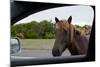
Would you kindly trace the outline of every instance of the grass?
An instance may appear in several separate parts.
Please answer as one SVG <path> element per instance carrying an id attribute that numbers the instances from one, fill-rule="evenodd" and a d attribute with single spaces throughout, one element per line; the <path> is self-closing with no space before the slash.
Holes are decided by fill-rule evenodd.
<path id="1" fill-rule="evenodd" d="M 21 43 L 22 43 L 21 47 L 23 48 L 36 49 L 52 49 L 52 48 L 54 44 L 55 39 L 21 39 Z"/>

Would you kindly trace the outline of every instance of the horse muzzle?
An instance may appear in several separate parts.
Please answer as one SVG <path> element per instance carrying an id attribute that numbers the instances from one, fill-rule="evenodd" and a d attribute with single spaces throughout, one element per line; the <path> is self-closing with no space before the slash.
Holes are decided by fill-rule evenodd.
<path id="1" fill-rule="evenodd" d="M 53 49 L 52 52 L 52 54 L 54 57 L 61 56 L 61 53 L 59 49 Z"/>

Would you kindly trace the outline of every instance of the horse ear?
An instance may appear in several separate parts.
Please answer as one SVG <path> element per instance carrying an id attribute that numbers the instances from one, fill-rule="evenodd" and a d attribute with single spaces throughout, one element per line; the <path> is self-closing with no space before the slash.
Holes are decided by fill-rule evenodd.
<path id="1" fill-rule="evenodd" d="M 59 20 L 56 16 L 55 18 L 55 21 L 58 22 L 59 22 Z"/>
<path id="2" fill-rule="evenodd" d="M 71 15 L 68 19 L 68 23 L 71 24 L 72 18 L 72 17 Z"/>

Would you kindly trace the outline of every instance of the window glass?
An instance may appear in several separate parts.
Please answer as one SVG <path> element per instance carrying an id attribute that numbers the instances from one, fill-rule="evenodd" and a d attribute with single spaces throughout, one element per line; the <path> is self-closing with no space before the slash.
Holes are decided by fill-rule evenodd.
<path id="1" fill-rule="evenodd" d="M 89 37 L 91 33 L 92 24 L 94 16 L 94 14 L 93 9 L 89 6 L 65 6 L 63 7 L 59 7 L 45 10 L 32 14 L 25 18 L 17 22 L 12 26 L 11 27 L 11 37 L 16 37 L 20 38 L 21 44 L 21 52 L 14 54 L 13 55 L 13 56 L 22 57 L 28 57 L 41 58 L 58 57 L 65 57 L 77 55 L 83 55 L 87 53 L 87 50 L 89 41 Z"/>

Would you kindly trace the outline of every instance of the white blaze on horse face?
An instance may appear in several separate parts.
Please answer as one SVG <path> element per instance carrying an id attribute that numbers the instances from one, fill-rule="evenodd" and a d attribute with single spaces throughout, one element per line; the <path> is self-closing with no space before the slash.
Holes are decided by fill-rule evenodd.
<path id="1" fill-rule="evenodd" d="M 66 21 L 67 22 L 63 22 L 63 27 L 67 32 L 69 29 L 69 23 Z"/>
<path id="2" fill-rule="evenodd" d="M 59 29 L 60 28 L 57 22 L 55 25 L 56 30 L 57 29 Z"/>

